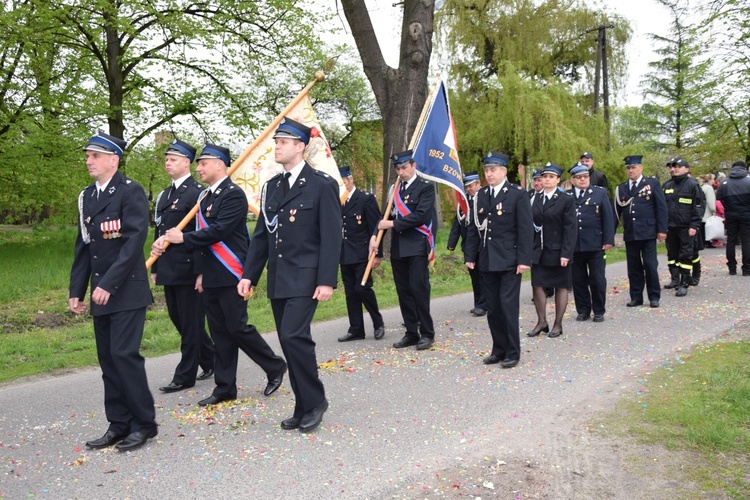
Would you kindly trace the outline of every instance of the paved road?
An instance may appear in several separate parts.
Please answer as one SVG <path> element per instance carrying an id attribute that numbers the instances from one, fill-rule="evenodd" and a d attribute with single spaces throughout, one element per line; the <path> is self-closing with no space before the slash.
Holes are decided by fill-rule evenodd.
<path id="1" fill-rule="evenodd" d="M 554 446 L 555 434 L 545 431 L 558 422 L 585 419 L 588 409 L 609 405 L 625 392 L 635 391 L 638 377 L 683 354 L 695 344 L 714 339 L 750 312 L 750 277 L 727 276 L 721 249 L 705 251 L 704 279 L 684 300 L 663 292 L 661 309 L 623 307 L 628 298 L 624 262 L 608 266 L 609 286 L 607 321 L 576 323 L 574 306 L 569 307 L 562 338 L 522 338 L 522 363 L 512 371 L 480 364 L 490 345 L 485 319 L 470 317 L 470 294 L 433 300 L 432 309 L 438 334 L 436 347 L 430 351 L 394 350 L 389 346 L 402 335 L 398 310 L 385 310 L 386 338 L 376 342 L 369 331 L 365 341 L 340 345 L 335 339 L 347 329 L 343 319 L 314 325 L 323 378 L 331 405 L 321 428 L 309 435 L 279 429 L 278 423 L 293 412 L 293 397 L 287 381 L 270 399 L 260 395 L 265 383 L 262 372 L 244 357 L 238 380 L 241 400 L 206 410 L 195 405 L 213 389 L 208 380 L 185 392 L 162 396 L 156 388 L 168 382 L 177 360 L 176 354 L 147 360 L 147 370 L 156 402 L 160 436 L 146 447 L 131 453 L 86 450 L 83 443 L 105 431 L 100 373 L 97 369 L 0 387 L 0 440 L 2 460 L 0 498 L 174 498 L 178 496 L 225 498 L 375 498 L 420 496 L 420 487 L 458 464 L 476 464 L 489 453 L 506 457 L 533 456 L 543 445 Z M 522 287 L 521 327 L 528 330 L 536 323 L 528 281 Z M 267 335 L 275 350 L 279 346 L 275 335 Z M 666 282 L 666 266 L 661 260 L 662 282 Z"/>

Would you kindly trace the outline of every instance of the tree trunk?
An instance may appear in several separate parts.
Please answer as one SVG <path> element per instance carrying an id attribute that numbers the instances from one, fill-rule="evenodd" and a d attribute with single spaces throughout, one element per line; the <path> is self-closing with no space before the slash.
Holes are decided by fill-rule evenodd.
<path id="1" fill-rule="evenodd" d="M 434 0 L 404 0 L 402 4 L 404 12 L 402 23 L 399 68 L 391 68 L 385 62 L 364 0 L 342 0 L 342 6 L 360 55 L 365 73 L 371 85 L 382 116 L 383 130 L 383 192 L 381 198 L 381 207 L 387 204 L 388 187 L 395 179 L 395 171 L 391 168 L 389 159 L 392 154 L 407 149 L 427 96 L 429 62 L 431 57 L 434 13 Z"/>
<path id="2" fill-rule="evenodd" d="M 124 127 L 123 108 L 124 85 L 123 65 L 121 59 L 123 55 L 123 50 L 120 43 L 119 34 L 115 26 L 107 22 L 105 29 L 107 43 L 106 46 L 106 65 L 105 72 L 109 94 L 109 112 L 108 116 L 109 134 L 120 139 L 124 139 L 125 125 Z M 109 21 L 110 15 L 104 14 L 105 21 Z"/>

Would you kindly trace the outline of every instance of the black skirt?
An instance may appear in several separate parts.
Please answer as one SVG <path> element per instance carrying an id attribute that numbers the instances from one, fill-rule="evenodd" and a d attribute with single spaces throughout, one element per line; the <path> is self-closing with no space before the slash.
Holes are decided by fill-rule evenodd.
<path id="1" fill-rule="evenodd" d="M 572 289 L 572 261 L 570 261 L 566 267 L 556 266 L 550 266 L 538 264 L 532 264 L 531 269 L 531 282 L 532 286 L 555 288 L 561 288 Z"/>

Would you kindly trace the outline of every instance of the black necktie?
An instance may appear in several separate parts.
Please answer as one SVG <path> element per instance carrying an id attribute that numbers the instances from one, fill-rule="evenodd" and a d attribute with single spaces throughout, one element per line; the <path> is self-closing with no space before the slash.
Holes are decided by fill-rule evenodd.
<path id="1" fill-rule="evenodd" d="M 176 183 L 172 182 L 170 189 L 168 193 L 168 200 L 171 200 L 172 195 L 175 189 L 175 184 Z"/>
<path id="2" fill-rule="evenodd" d="M 289 190 L 289 179 L 291 176 L 291 172 L 287 172 L 284 174 L 283 189 L 283 195 L 286 196 Z"/>
<path id="3" fill-rule="evenodd" d="M 580 190 L 579 193 L 579 200 L 583 200 L 584 195 L 585 191 L 584 190 Z"/>

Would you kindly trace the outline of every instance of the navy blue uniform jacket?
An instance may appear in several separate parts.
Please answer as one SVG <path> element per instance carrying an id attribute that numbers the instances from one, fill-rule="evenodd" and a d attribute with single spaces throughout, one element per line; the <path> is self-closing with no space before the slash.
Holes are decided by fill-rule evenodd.
<path id="1" fill-rule="evenodd" d="M 243 277 L 257 284 L 267 263 L 268 298 L 273 299 L 300 297 L 312 297 L 317 286 L 337 287 L 338 267 L 340 258 L 342 235 L 342 219 L 338 183 L 327 174 L 314 170 L 307 162 L 285 198 L 281 183 L 284 179 L 280 174 L 272 178 L 264 185 L 265 195 L 262 199 L 261 213 L 254 231 Z"/>
<path id="2" fill-rule="evenodd" d="M 157 198 L 157 203 L 155 209 L 155 240 L 165 234 L 168 229 L 176 227 L 193 208 L 196 204 L 199 196 L 205 187 L 191 177 L 184 180 L 180 186 L 170 194 L 170 188 L 165 189 Z M 198 272 L 194 252 L 188 251 L 187 246 L 183 245 L 169 245 L 161 256 L 152 264 L 151 273 L 157 273 L 156 285 L 193 285 Z M 195 223 L 191 222 L 184 228 L 183 233 L 187 233 L 195 230 Z"/>
<path id="3" fill-rule="evenodd" d="M 83 205 L 75 247 L 75 251 L 70 280 L 69 297 L 85 298 L 90 277 L 91 290 L 100 287 L 111 294 L 106 306 L 90 303 L 91 315 L 97 316 L 146 307 L 153 302 L 147 277 L 143 248 L 148 235 L 149 219 L 149 209 L 147 197 L 142 187 L 117 171 L 98 201 L 96 195 L 95 182 L 83 190 L 80 198 Z M 84 243 L 81 227 L 90 234 L 90 243 Z M 116 231 L 111 229 L 119 225 L 120 229 Z"/>
<path id="4" fill-rule="evenodd" d="M 340 261 L 341 265 L 346 265 L 366 262 L 369 257 L 369 243 L 371 235 L 377 231 L 377 227 L 381 217 L 378 203 L 373 194 L 356 189 L 349 200 L 342 208 L 343 237 Z M 377 255 L 383 255 L 380 250 Z"/>
<path id="5" fill-rule="evenodd" d="M 584 191 L 583 199 L 575 198 L 575 188 L 568 191 L 575 199 L 577 209 L 578 231 L 578 238 L 575 248 L 575 252 L 590 252 L 602 250 L 603 245 L 607 244 L 614 245 L 615 223 L 613 209 L 605 189 L 598 186 L 591 186 Z"/>
<path id="6" fill-rule="evenodd" d="M 656 239 L 658 233 L 667 233 L 667 220 L 668 222 L 666 199 L 659 181 L 652 177 L 643 176 L 631 193 L 629 189 L 629 179 L 616 187 L 614 207 L 617 221 L 622 218 L 624 229 L 624 241 L 631 241 Z"/>
<path id="7" fill-rule="evenodd" d="M 391 240 L 391 258 L 400 258 L 429 255 L 430 247 L 427 237 L 416 229 L 423 224 L 427 226 L 436 220 L 434 205 L 435 199 L 435 191 L 433 185 L 418 176 L 402 195 L 402 199 L 412 213 L 402 218 L 399 214 L 395 219 L 391 213 L 394 225 Z"/>
<path id="8" fill-rule="evenodd" d="M 202 287 L 207 288 L 215 288 L 236 286 L 240 279 L 229 271 L 213 253 L 209 247 L 214 243 L 223 242 L 233 254 L 237 256 L 241 265 L 246 259 L 249 237 L 246 221 L 248 209 L 248 205 L 245 193 L 227 177 L 221 183 L 213 194 L 209 192 L 201 202 L 201 210 L 209 227 L 184 233 L 184 246 L 188 252 L 196 252 L 199 261 L 196 266 L 196 270 L 203 275 Z"/>
<path id="9" fill-rule="evenodd" d="M 515 271 L 518 265 L 531 266 L 531 253 L 533 237 L 533 228 L 528 193 L 519 186 L 506 182 L 499 194 L 492 200 L 489 185 L 479 190 L 475 196 L 476 219 L 481 227 L 486 220 L 486 231 L 479 232 L 474 220 L 468 228 L 464 256 L 465 262 L 475 262 L 481 272 L 496 272 Z M 473 260 L 478 255 L 478 262 Z"/>
<path id="10" fill-rule="evenodd" d="M 542 226 L 542 230 L 535 233 L 532 255 L 532 263 L 548 266 L 560 266 L 560 258 L 572 259 L 577 240 L 577 226 L 575 202 L 574 197 L 558 188 L 547 202 L 543 204 L 544 190 L 534 196 L 532 210 L 533 219 L 536 226 Z"/>

